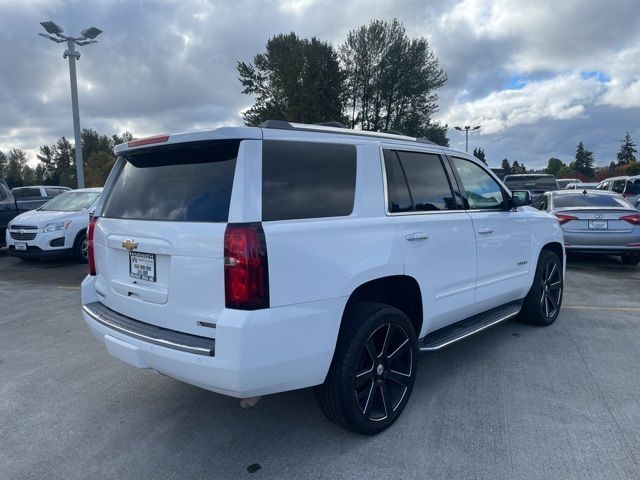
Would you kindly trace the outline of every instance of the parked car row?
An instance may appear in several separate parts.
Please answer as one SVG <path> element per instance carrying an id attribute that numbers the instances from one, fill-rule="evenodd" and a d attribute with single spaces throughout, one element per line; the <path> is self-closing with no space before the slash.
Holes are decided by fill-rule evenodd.
<path id="1" fill-rule="evenodd" d="M 1 238 L 7 247 L 7 254 L 20 258 L 25 261 L 30 261 L 45 257 L 64 256 L 72 257 L 81 262 L 87 262 L 87 230 L 91 214 L 103 189 L 93 188 L 73 190 L 66 187 L 24 187 L 10 191 L 3 180 L 0 184 L 0 216 Z M 22 194 L 29 189 L 34 190 L 39 189 L 41 194 L 53 195 L 51 199 L 31 210 L 20 213 L 20 203 L 17 198 L 26 198 Z M 35 192 L 28 192 L 27 198 L 35 199 Z M 13 197 L 14 192 L 19 196 Z"/>

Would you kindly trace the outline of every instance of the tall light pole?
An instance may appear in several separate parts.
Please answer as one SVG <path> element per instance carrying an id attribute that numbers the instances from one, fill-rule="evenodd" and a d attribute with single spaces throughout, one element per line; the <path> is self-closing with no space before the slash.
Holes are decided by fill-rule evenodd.
<path id="1" fill-rule="evenodd" d="M 468 126 L 464 126 L 464 128 L 463 128 L 456 126 L 455 129 L 459 131 L 465 131 L 465 150 L 468 154 L 468 136 L 469 130 L 477 130 L 481 128 L 481 126 L 473 126 L 475 127 Z"/>
<path id="2" fill-rule="evenodd" d="M 48 34 L 39 33 L 38 35 L 49 39 L 57 43 L 67 42 L 67 50 L 63 53 L 63 58 L 68 58 L 69 64 L 73 118 L 75 145 L 75 151 L 77 174 L 77 184 L 78 188 L 84 188 L 84 173 L 78 101 L 76 69 L 76 62 L 80 57 L 80 52 L 75 49 L 75 45 L 82 46 L 98 42 L 94 39 L 103 31 L 95 27 L 91 27 L 82 31 L 79 37 L 74 37 L 63 35 L 63 29 L 53 21 L 46 21 L 40 23 Z"/>

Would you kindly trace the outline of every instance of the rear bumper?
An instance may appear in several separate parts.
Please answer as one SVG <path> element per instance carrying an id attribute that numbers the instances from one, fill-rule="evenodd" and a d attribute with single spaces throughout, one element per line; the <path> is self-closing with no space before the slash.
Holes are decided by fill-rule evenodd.
<path id="1" fill-rule="evenodd" d="M 581 252 L 604 253 L 620 254 L 627 253 L 640 253 L 640 227 L 637 227 L 632 230 L 627 232 L 586 232 L 582 233 L 564 232 L 565 249 L 569 252 Z"/>
<path id="2" fill-rule="evenodd" d="M 149 339 L 134 335 L 98 319 L 88 311 L 97 300 L 95 292 L 95 277 L 87 276 L 82 285 L 83 317 L 91 331 L 107 348 L 110 354 L 135 367 L 152 369 L 171 377 L 199 387 L 234 397 L 243 398 L 303 388 L 319 384 L 324 381 L 332 359 L 343 309 L 347 299 L 340 298 L 254 311 L 225 309 L 218 319 L 210 343 L 216 347 L 211 355 L 190 352 Z"/>

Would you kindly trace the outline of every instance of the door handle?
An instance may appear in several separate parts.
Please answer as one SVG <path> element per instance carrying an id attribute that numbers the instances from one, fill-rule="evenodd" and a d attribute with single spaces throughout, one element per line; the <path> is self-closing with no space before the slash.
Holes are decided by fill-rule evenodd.
<path id="1" fill-rule="evenodd" d="M 409 241 L 424 240 L 429 238 L 428 234 L 427 234 L 423 232 L 417 232 L 415 233 L 407 234 L 405 238 Z"/>
<path id="2" fill-rule="evenodd" d="M 483 234 L 490 234 L 494 232 L 494 230 L 493 229 L 489 227 L 485 227 L 478 230 L 478 233 Z"/>

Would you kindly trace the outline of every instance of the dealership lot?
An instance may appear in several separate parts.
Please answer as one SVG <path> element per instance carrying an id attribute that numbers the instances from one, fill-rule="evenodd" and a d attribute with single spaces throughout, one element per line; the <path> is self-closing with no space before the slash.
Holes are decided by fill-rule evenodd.
<path id="1" fill-rule="evenodd" d="M 436 353 L 422 355 L 414 393 L 403 416 L 394 427 L 376 437 L 360 437 L 335 427 L 317 410 L 311 389 L 264 397 L 252 411 L 237 408 L 237 401 L 128 366 L 110 357 L 103 346 L 90 335 L 81 318 L 79 286 L 87 267 L 66 262 L 25 263 L 0 253 L 0 474 L 0 478 L 245 478 L 493 478 L 631 479 L 640 477 L 640 268 L 622 266 L 618 258 L 582 256 L 569 259 L 563 310 L 554 326 L 539 329 L 510 321 Z"/>

